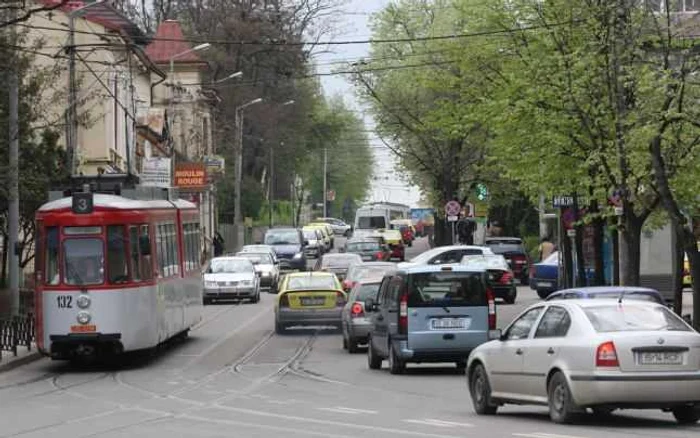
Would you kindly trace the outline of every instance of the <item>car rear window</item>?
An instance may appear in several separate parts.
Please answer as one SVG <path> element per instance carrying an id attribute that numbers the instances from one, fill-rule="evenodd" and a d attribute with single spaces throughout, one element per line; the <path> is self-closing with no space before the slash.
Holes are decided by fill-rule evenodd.
<path id="1" fill-rule="evenodd" d="M 615 304 L 611 305 L 586 307 L 583 310 L 596 331 L 601 332 L 655 331 L 691 331 L 690 327 L 665 307 L 645 305 Z"/>
<path id="2" fill-rule="evenodd" d="M 487 300 L 482 273 L 456 272 L 435 272 L 433 273 L 426 273 L 412 274 L 408 276 L 409 297 L 408 302 L 408 307 L 445 307 L 468 306 L 487 306 Z"/>
<path id="3" fill-rule="evenodd" d="M 380 283 L 373 283 L 369 284 L 364 284 L 359 287 L 356 295 L 354 300 L 359 301 L 365 302 L 367 298 L 372 297 L 370 298 L 376 299 L 380 287 Z"/>
<path id="4" fill-rule="evenodd" d="M 524 247 L 520 244 L 512 244 L 492 243 L 488 243 L 487 246 L 496 254 L 525 254 Z"/>
<path id="5" fill-rule="evenodd" d="M 290 278 L 287 288 L 289 290 L 336 290 L 336 285 L 333 277 L 329 275 L 324 275 L 322 276 L 296 277 Z"/>

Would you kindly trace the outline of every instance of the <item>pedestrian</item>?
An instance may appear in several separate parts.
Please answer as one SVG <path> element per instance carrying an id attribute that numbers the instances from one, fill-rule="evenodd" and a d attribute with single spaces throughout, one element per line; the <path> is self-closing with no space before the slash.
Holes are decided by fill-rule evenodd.
<path id="1" fill-rule="evenodd" d="M 220 233 L 217 231 L 213 240 L 214 252 L 214 256 L 217 257 L 223 255 L 225 241 L 224 240 Z"/>
<path id="2" fill-rule="evenodd" d="M 205 265 L 210 257 L 210 247 L 212 243 L 212 239 L 208 236 L 206 231 L 206 227 L 203 227 L 201 235 L 202 237 L 202 250 L 201 265 Z"/>
<path id="3" fill-rule="evenodd" d="M 555 247 L 550 240 L 549 237 L 545 236 L 541 240 L 539 247 L 539 251 L 540 261 L 544 260 L 555 251 Z"/>

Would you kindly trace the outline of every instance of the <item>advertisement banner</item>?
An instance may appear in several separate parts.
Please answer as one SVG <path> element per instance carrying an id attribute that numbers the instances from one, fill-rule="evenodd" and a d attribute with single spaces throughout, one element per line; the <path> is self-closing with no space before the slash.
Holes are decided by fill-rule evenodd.
<path id="1" fill-rule="evenodd" d="M 171 185 L 171 158 L 148 158 L 143 160 L 143 169 L 140 176 L 141 185 L 151 187 L 169 188 Z"/>

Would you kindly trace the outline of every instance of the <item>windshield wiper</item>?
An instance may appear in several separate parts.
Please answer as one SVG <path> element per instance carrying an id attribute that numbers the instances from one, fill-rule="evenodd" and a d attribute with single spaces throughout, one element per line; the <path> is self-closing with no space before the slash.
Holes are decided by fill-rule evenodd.
<path id="1" fill-rule="evenodd" d="M 84 283 L 81 277 L 75 268 L 73 264 L 74 263 L 66 262 L 66 267 L 70 274 L 77 282 L 76 284 L 80 286 L 84 284 Z"/>

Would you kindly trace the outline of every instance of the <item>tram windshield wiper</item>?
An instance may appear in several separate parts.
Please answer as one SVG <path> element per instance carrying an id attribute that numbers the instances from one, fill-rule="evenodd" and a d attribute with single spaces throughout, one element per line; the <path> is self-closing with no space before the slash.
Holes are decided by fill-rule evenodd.
<path id="1" fill-rule="evenodd" d="M 82 278 L 78 272 L 73 264 L 73 263 L 66 261 L 66 267 L 69 274 L 72 279 L 77 285 L 82 285 L 85 283 L 84 282 Z"/>

